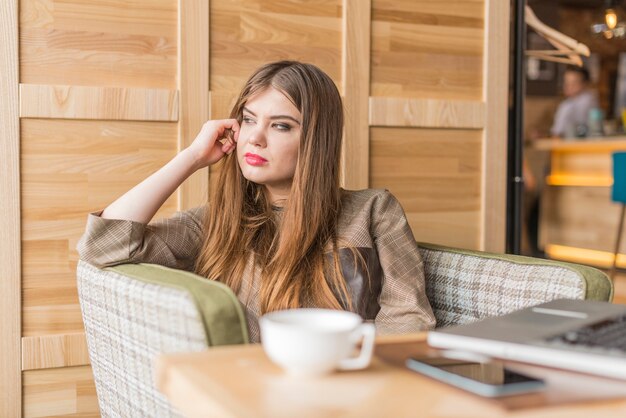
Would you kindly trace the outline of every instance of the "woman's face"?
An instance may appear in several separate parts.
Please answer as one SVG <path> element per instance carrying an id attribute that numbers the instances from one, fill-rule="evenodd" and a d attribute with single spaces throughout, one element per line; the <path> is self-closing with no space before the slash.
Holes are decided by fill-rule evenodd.
<path id="1" fill-rule="evenodd" d="M 291 101 L 281 92 L 270 87 L 251 97 L 246 103 L 243 110 L 243 116 L 237 144 L 237 160 L 245 178 L 255 183 L 265 185 L 270 193 L 270 198 L 272 202 L 288 197 L 295 172 L 297 162 L 302 120 L 301 114 Z"/>

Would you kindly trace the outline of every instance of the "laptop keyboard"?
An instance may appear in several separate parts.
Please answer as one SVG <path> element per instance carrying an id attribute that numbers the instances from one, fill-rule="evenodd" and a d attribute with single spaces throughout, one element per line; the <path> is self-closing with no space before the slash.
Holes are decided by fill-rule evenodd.
<path id="1" fill-rule="evenodd" d="M 560 334 L 546 339 L 540 342 L 540 345 L 556 348 L 565 348 L 580 351 L 619 356 L 626 356 L 626 313 L 619 316 Z"/>

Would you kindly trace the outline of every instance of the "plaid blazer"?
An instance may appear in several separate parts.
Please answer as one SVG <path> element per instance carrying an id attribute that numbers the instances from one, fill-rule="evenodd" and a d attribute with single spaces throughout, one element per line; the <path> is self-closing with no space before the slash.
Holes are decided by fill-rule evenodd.
<path id="1" fill-rule="evenodd" d="M 339 250 L 341 266 L 353 303 L 353 309 L 367 320 L 373 320 L 380 334 L 413 332 L 435 327 L 435 319 L 425 292 L 425 280 L 423 264 L 418 248 L 402 208 L 396 198 L 386 190 L 367 189 L 356 191 L 342 191 L 342 210 L 338 223 L 338 241 L 359 251 L 366 263 L 366 268 L 354 265 L 352 252 L 344 248 Z M 202 221 L 206 206 L 176 213 L 173 217 L 146 224 L 125 220 L 103 219 L 98 212 L 88 215 L 86 231 L 78 243 L 78 249 L 81 259 L 98 267 L 103 267 L 126 263 L 153 263 L 175 268 L 193 271 L 197 255 L 203 241 Z M 258 296 L 260 269 L 254 265 L 251 257 L 238 296 L 246 310 L 251 342 L 259 341 L 258 317 L 260 312 Z"/>

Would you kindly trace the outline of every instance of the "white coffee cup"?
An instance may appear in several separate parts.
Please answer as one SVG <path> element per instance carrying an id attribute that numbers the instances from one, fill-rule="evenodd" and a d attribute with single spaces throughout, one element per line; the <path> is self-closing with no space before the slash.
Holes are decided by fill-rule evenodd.
<path id="1" fill-rule="evenodd" d="M 262 316 L 259 320 L 262 345 L 268 358 L 292 375 L 311 376 L 326 374 L 334 370 L 354 370 L 366 368 L 370 363 L 374 346 L 375 328 L 373 324 L 365 323 L 359 315 L 346 311 L 323 309 L 293 309 L 272 312 Z M 351 358 L 357 343 L 362 340 L 360 355 Z"/>

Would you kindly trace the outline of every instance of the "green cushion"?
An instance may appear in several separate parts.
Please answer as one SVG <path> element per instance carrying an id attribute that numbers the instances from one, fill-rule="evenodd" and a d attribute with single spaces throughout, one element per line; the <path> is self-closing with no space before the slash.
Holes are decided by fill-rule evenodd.
<path id="1" fill-rule="evenodd" d="M 249 343 L 249 339 L 246 319 L 240 302 L 230 288 L 222 283 L 201 277 L 193 273 L 152 264 L 124 264 L 105 269 L 143 282 L 185 290 L 191 294 L 203 319 L 209 346 Z"/>
<path id="2" fill-rule="evenodd" d="M 470 250 L 453 248 L 427 243 L 417 243 L 421 247 L 436 250 L 444 251 L 478 257 L 502 260 L 522 265 L 535 265 L 556 266 L 568 269 L 574 271 L 580 276 L 585 286 L 585 299 L 589 300 L 606 301 L 612 301 L 614 289 L 612 282 L 605 273 L 593 267 L 577 264 L 559 261 L 515 255 L 490 253 Z"/>

